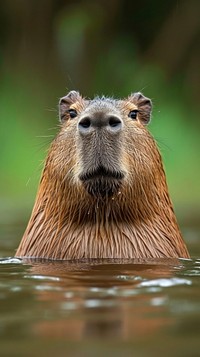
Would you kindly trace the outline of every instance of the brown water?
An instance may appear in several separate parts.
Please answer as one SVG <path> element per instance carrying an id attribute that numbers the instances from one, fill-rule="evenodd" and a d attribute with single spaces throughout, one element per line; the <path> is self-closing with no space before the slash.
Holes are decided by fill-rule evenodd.
<path id="1" fill-rule="evenodd" d="M 200 356 L 200 257 L 200 239 L 197 232 L 188 230 L 186 234 L 190 250 L 195 258 L 188 260 L 152 260 L 146 261 L 130 260 L 124 261 L 114 260 L 71 262 L 26 261 L 22 262 L 16 258 L 5 259 L 6 256 L 12 256 L 20 238 L 21 227 L 2 227 L 0 233 L 0 250 L 2 259 L 0 261 L 0 356 L 121 356 L 194 356 Z"/>

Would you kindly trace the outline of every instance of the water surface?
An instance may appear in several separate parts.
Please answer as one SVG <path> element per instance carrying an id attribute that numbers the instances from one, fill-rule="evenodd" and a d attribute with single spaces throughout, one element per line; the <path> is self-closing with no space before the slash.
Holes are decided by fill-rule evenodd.
<path id="1" fill-rule="evenodd" d="M 12 228 L 1 232 L 0 289 L 0 355 L 5 356 L 100 356 L 164 356 L 168 354 L 172 356 L 200 356 L 200 259 L 198 255 L 200 245 L 199 240 L 194 240 L 194 234 L 190 250 L 198 252 L 191 260 L 162 259 L 158 260 L 99 260 L 63 262 L 59 261 L 55 262 L 36 260 L 5 259 L 6 255 L 12 255 L 19 239 L 12 232 Z M 16 228 L 15 232 L 20 233 L 20 229 Z"/>

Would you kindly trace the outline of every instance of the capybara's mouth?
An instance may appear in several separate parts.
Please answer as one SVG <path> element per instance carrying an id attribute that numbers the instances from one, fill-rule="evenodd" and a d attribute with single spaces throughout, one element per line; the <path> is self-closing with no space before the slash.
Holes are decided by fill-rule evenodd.
<path id="1" fill-rule="evenodd" d="M 108 169 L 102 166 L 97 167 L 99 168 L 85 172 L 83 172 L 79 177 L 82 182 L 92 179 L 99 178 L 107 178 L 121 180 L 124 178 L 124 173 L 120 171 Z"/>
<path id="2" fill-rule="evenodd" d="M 88 193 L 93 196 L 98 197 L 108 197 L 112 196 L 118 192 L 121 185 L 121 181 L 120 180 L 102 177 L 94 177 L 96 178 L 85 180 L 87 181 L 83 181 L 83 184 Z"/>
<path id="3" fill-rule="evenodd" d="M 118 171 L 110 170 L 100 166 L 96 170 L 90 171 L 80 174 L 79 178 L 82 181 L 85 188 L 88 192 L 90 194 L 93 196 L 99 197 L 111 196 L 118 192 L 124 177 L 124 173 L 120 171 Z"/>

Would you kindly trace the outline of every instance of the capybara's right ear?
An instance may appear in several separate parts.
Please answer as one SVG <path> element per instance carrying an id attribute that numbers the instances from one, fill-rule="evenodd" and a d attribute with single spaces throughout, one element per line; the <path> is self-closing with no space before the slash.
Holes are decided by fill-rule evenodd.
<path id="1" fill-rule="evenodd" d="M 65 121 L 66 117 L 66 114 L 69 109 L 71 105 L 81 98 L 79 92 L 72 90 L 74 91 L 71 91 L 65 96 L 60 99 L 59 104 L 59 119 L 61 122 Z"/>
<path id="2" fill-rule="evenodd" d="M 142 93 L 138 92 L 136 93 L 134 93 L 128 98 L 137 106 L 138 110 L 138 118 L 142 124 L 147 125 L 150 121 L 151 118 L 152 104 L 151 100 L 143 95 Z"/>

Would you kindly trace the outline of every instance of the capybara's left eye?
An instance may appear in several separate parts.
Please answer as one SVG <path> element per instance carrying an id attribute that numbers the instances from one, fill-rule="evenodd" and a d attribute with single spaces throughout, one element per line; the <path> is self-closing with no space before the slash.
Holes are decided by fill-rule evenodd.
<path id="1" fill-rule="evenodd" d="M 68 112 L 70 116 L 71 119 L 75 118 L 77 115 L 77 111 L 74 109 L 69 109 Z"/>
<path id="2" fill-rule="evenodd" d="M 130 111 L 130 112 L 128 116 L 132 119 L 137 119 L 137 116 L 138 110 L 134 110 Z"/>

